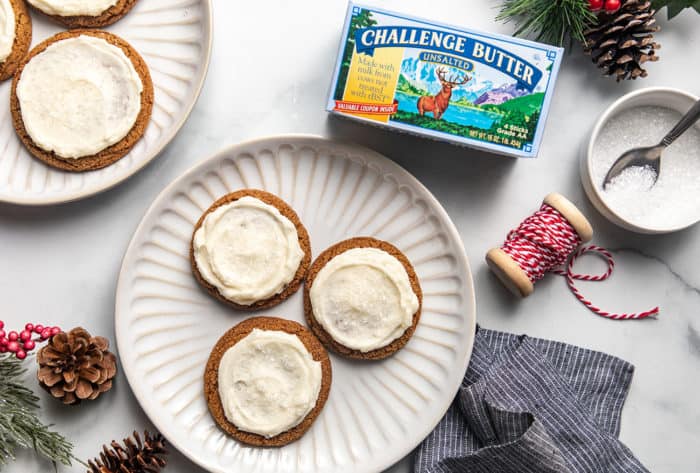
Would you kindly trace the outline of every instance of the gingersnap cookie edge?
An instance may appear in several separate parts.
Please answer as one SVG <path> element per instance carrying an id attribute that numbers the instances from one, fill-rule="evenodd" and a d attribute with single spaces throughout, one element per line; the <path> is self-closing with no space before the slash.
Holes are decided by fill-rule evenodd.
<path id="1" fill-rule="evenodd" d="M 217 342 L 212 349 L 205 368 L 204 379 L 204 392 L 209 411 L 218 426 L 234 439 L 246 444 L 259 447 L 281 447 L 299 439 L 307 432 L 322 410 L 328 398 L 332 381 L 332 369 L 328 353 L 311 331 L 299 323 L 289 320 L 273 317 L 259 316 L 247 319 L 239 323 L 227 331 Z M 320 391 L 314 407 L 299 424 L 271 438 L 239 429 L 226 418 L 218 391 L 218 372 L 221 359 L 227 350 L 251 333 L 256 328 L 263 330 L 276 330 L 296 335 L 311 355 L 314 360 L 321 363 L 322 377 Z"/>
<path id="2" fill-rule="evenodd" d="M 113 164 L 128 154 L 144 135 L 150 120 L 154 102 L 154 89 L 149 69 L 145 61 L 135 49 L 125 40 L 120 37 L 105 31 L 91 29 L 63 31 L 43 41 L 33 48 L 21 63 L 14 76 L 11 89 L 10 102 L 11 113 L 14 127 L 18 136 L 31 155 L 52 167 L 67 171 L 82 172 L 97 170 Z M 120 48 L 132 63 L 141 80 L 143 88 L 141 95 L 141 107 L 135 123 L 126 135 L 118 142 L 93 155 L 77 158 L 63 158 L 36 145 L 26 130 L 21 113 L 21 108 L 16 90 L 24 68 L 34 57 L 42 52 L 52 44 L 83 35 L 92 36 L 106 41 L 110 44 Z"/>
<path id="3" fill-rule="evenodd" d="M 252 311 L 271 308 L 283 302 L 299 290 L 306 276 L 311 260 L 311 245 L 308 232 L 292 207 L 279 197 L 269 192 L 257 189 L 241 189 L 225 195 L 216 200 L 200 217 L 193 230 L 190 242 L 190 263 L 193 275 L 202 287 L 211 295 L 220 301 L 239 310 Z M 204 279 L 198 269 L 194 254 L 194 236 L 203 223 L 207 215 L 223 205 L 234 202 L 245 196 L 253 197 L 276 208 L 282 215 L 293 223 L 296 229 L 299 243 L 304 255 L 292 280 L 278 293 L 268 298 L 257 301 L 249 305 L 239 304 L 224 297 L 216 287 Z"/>
<path id="4" fill-rule="evenodd" d="M 326 348 L 341 356 L 352 359 L 367 360 L 380 360 L 391 356 L 406 345 L 415 332 L 421 316 L 423 300 L 422 290 L 415 270 L 406 256 L 397 248 L 388 242 L 371 237 L 354 237 L 337 243 L 324 250 L 314 261 L 309 268 L 304 287 L 304 311 L 306 322 L 319 340 Z M 417 311 L 413 314 L 412 325 L 407 328 L 401 336 L 385 346 L 366 352 L 347 347 L 334 339 L 315 318 L 311 304 L 310 291 L 317 274 L 331 259 L 353 248 L 372 248 L 381 249 L 397 259 L 402 265 L 406 271 L 413 291 L 417 296 L 419 303 Z"/>
<path id="5" fill-rule="evenodd" d="M 31 17 L 27 8 L 23 0 L 9 0 L 15 16 L 15 36 L 10 54 L 7 58 L 0 63 L 0 83 L 12 77 L 20 65 L 27 54 L 31 44 L 33 29 Z"/>
<path id="6" fill-rule="evenodd" d="M 138 0 L 119 0 L 116 4 L 96 16 L 82 15 L 68 16 L 64 16 L 46 13 L 40 8 L 30 4 L 32 8 L 44 16 L 49 18 L 57 22 L 70 29 L 101 28 L 108 26 L 118 21 L 131 11 Z"/>

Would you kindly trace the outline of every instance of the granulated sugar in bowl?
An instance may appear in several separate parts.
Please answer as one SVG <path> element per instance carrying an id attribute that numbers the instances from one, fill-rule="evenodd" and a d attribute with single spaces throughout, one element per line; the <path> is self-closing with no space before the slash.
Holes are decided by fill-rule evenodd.
<path id="1" fill-rule="evenodd" d="M 603 190 L 604 177 L 617 158 L 631 148 L 657 145 L 693 104 L 696 98 L 679 90 L 663 88 L 651 88 L 631 93 L 620 99 L 607 110 L 596 124 L 581 163 L 582 182 L 589 198 L 599 211 L 611 221 L 627 229 L 641 233 L 666 233 L 686 228 L 700 220 L 700 126 L 693 126 L 663 152 L 658 180 L 654 185 L 654 171 L 648 168 L 634 167 L 626 169 Z"/>

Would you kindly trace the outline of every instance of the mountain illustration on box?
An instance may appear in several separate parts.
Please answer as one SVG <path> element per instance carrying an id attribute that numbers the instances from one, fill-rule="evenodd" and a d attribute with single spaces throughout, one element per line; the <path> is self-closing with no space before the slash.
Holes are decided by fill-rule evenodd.
<path id="1" fill-rule="evenodd" d="M 476 105 L 484 105 L 488 104 L 499 105 L 512 99 L 528 95 L 527 91 L 517 87 L 517 84 L 511 84 L 507 85 L 504 85 L 498 88 L 486 91 L 473 102 Z"/>
<path id="2" fill-rule="evenodd" d="M 481 76 L 478 71 L 466 71 L 422 61 L 415 57 L 407 57 L 402 61 L 394 98 L 397 105 L 397 112 L 391 115 L 390 121 L 406 123 L 424 128 L 462 136 L 476 136 L 480 133 L 487 133 L 494 139 L 520 146 L 532 141 L 544 98 L 544 93 L 525 90 L 516 83 L 494 83 L 493 75 Z M 445 94 L 445 80 L 452 81 L 447 94 L 448 102 L 437 115 L 428 108 L 426 112 L 420 104 L 422 100 L 435 101 L 440 93 Z"/>
<path id="3" fill-rule="evenodd" d="M 504 84 L 498 87 L 494 87 L 494 83 L 489 80 L 480 80 L 474 75 L 470 82 L 452 91 L 452 101 L 456 102 L 469 103 L 476 105 L 498 105 L 515 98 L 527 95 L 529 92 L 521 88 L 516 84 Z M 410 57 L 402 60 L 401 72 L 398 85 L 398 90 L 417 95 L 434 95 L 440 91 L 441 86 L 436 74 L 437 65 L 421 61 L 417 58 Z"/>

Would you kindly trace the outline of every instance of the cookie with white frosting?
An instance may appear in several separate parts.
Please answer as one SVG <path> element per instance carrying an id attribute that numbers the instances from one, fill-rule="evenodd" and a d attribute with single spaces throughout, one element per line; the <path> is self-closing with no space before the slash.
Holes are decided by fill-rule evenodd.
<path id="1" fill-rule="evenodd" d="M 12 77 L 29 49 L 32 37 L 32 24 L 30 16 L 23 0 L 0 0 L 0 82 Z"/>
<path id="2" fill-rule="evenodd" d="M 69 28 L 101 28 L 114 23 L 127 14 L 133 7 L 137 0 L 26 0 L 37 10 Z"/>
<path id="3" fill-rule="evenodd" d="M 36 46 L 23 61 L 16 73 L 12 85 L 10 104 L 14 127 L 20 139 L 31 154 L 51 166 L 65 170 L 80 172 L 103 168 L 124 157 L 142 137 L 150 120 L 154 98 L 153 86 L 148 68 L 144 60 L 126 41 L 111 33 L 97 30 L 75 30 L 57 34 Z"/>
<path id="4" fill-rule="evenodd" d="M 283 446 L 300 438 L 310 427 L 322 409 L 328 397 L 332 378 L 331 364 L 327 352 L 309 330 L 296 322 L 272 317 L 254 317 L 241 322 L 223 335 L 213 348 L 205 369 L 204 380 L 205 398 L 212 416 L 220 428 L 237 440 L 250 445 L 272 447 Z"/>
<path id="5" fill-rule="evenodd" d="M 201 217 L 195 226 L 191 242 L 190 257 L 193 274 L 202 286 L 217 299 L 241 310 L 255 310 L 272 307 L 282 302 L 298 290 L 307 272 L 311 257 L 311 249 L 308 233 L 293 209 L 279 197 L 261 190 L 244 189 L 226 195 L 213 203 Z"/>
<path id="6" fill-rule="evenodd" d="M 332 246 L 319 255 L 310 267 L 304 290 L 304 309 L 307 322 L 314 333 L 326 347 L 345 357 L 357 359 L 384 359 L 403 347 L 413 334 L 420 318 L 422 301 L 422 291 L 415 271 L 408 259 L 402 252 L 388 242 L 368 237 L 359 237 L 343 241 Z"/>

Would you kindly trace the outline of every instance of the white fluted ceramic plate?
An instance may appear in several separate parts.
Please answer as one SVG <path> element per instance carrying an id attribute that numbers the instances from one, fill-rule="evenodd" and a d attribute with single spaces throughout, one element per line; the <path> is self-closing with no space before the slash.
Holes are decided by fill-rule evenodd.
<path id="1" fill-rule="evenodd" d="M 105 190 L 121 182 L 138 171 L 154 158 L 172 139 L 184 123 L 196 101 L 204 81 L 210 58 L 212 33 L 211 0 L 139 0 L 131 11 L 115 24 L 105 29 L 124 38 L 142 55 L 149 67 L 153 81 L 155 101 L 151 120 L 143 137 L 128 155 L 112 165 L 100 170 L 83 173 L 71 173 L 50 167 L 30 155 L 16 136 L 10 115 L 9 101 L 11 80 L 0 83 L 0 201 L 29 205 L 44 205 L 80 199 Z M 33 25 L 33 46 L 65 29 L 30 8 Z"/>
<path id="2" fill-rule="evenodd" d="M 370 150 L 307 136 L 282 136 L 236 145 L 195 166 L 163 191 L 144 216 L 126 252 L 118 284 L 116 303 L 116 333 L 121 362 L 134 393 L 151 420 L 180 451 L 211 472 L 376 472 L 393 464 L 411 451 L 435 426 L 453 399 L 468 364 L 475 330 L 475 302 L 471 275 L 461 239 L 443 208 L 424 186 L 394 162 Z M 203 394 L 203 371 L 212 346 L 226 330 L 253 314 L 238 312 L 219 303 L 199 287 L 191 273 L 188 252 L 193 225 L 215 199 L 240 188 L 260 188 L 280 196 L 294 208 L 309 231 L 314 257 L 331 244 L 353 236 L 368 235 L 392 242 L 408 256 L 417 271 L 424 294 L 423 313 L 416 332 L 407 345 L 394 356 L 379 362 L 352 362 L 331 354 L 333 381 L 328 402 L 310 430 L 298 441 L 279 449 L 252 448 L 239 443 L 224 434 L 211 419 Z M 303 322 L 302 290 L 280 305 L 258 313 Z"/>

